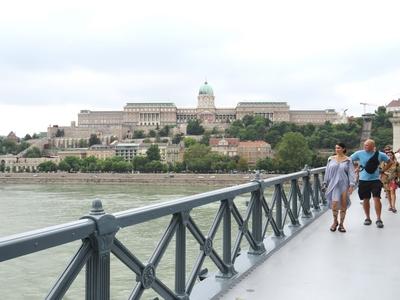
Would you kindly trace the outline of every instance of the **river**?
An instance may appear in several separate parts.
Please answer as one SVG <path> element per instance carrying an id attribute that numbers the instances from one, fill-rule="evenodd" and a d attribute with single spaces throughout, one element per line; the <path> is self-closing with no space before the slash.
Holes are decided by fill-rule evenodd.
<path id="1" fill-rule="evenodd" d="M 105 211 L 111 213 L 179 198 L 185 196 L 208 191 L 216 188 L 207 186 L 174 186 L 124 185 L 96 185 L 34 184 L 2 184 L 0 188 L 0 237 L 26 231 L 76 220 L 89 212 L 92 200 L 98 198 L 102 200 Z M 0 287 L 1 299 L 43 299 L 64 269 L 79 247 L 82 242 L 79 241 L 0 263 Z M 118 232 L 117 237 L 143 262 L 149 259 L 167 225 L 171 217 L 164 217 L 151 222 L 123 229 Z M 131 292 L 136 283 L 134 274 L 112 255 L 111 260 L 111 299 L 128 299 Z M 174 290 L 174 259 L 175 239 L 173 239 L 156 271 L 157 277 Z M 205 236 L 218 209 L 219 203 L 214 203 L 193 210 L 191 214 Z M 63 299 L 84 299 L 84 271 L 83 269 Z M 199 246 L 187 230 L 187 273 L 189 274 L 199 251 Z M 235 200 L 241 211 L 245 210 L 245 201 L 249 199 L 249 195 L 244 195 Z M 142 299 L 154 299 L 157 295 L 149 289 L 145 291 Z M 214 242 L 217 249 L 221 246 L 221 225 Z M 206 258 L 205 266 L 211 271 L 216 269 Z"/>

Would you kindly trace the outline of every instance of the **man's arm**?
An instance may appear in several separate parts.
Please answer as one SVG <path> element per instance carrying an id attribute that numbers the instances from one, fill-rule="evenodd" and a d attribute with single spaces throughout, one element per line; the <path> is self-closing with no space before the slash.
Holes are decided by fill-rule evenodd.
<path id="1" fill-rule="evenodd" d="M 359 158 L 358 151 L 354 153 L 350 156 L 350 157 L 353 162 L 355 161 L 359 161 Z"/>
<path id="2" fill-rule="evenodd" d="M 386 162 L 389 161 L 389 157 L 384 153 L 383 152 L 379 152 L 379 160 L 382 161 Z"/>

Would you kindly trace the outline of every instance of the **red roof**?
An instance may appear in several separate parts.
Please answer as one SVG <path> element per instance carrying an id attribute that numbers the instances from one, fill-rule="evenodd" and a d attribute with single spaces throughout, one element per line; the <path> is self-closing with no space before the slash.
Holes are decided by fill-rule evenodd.
<path id="1" fill-rule="evenodd" d="M 267 145 L 269 144 L 264 141 L 243 141 L 239 143 L 239 146 L 242 147 L 262 147 Z"/>
<path id="2" fill-rule="evenodd" d="M 388 107 L 399 107 L 400 105 L 400 99 L 396 100 L 392 100 L 387 106 Z"/>

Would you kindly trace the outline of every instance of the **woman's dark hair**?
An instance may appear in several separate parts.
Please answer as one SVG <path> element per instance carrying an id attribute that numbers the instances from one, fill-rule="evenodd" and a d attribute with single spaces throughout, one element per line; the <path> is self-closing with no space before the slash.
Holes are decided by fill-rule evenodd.
<path id="1" fill-rule="evenodd" d="M 393 156 L 394 158 L 395 156 L 395 155 L 393 151 L 387 151 L 386 154 L 392 154 Z"/>
<path id="2" fill-rule="evenodd" d="M 347 151 L 346 145 L 344 143 L 341 142 L 336 144 L 337 145 L 344 149 L 343 152 L 344 153 L 348 152 Z"/>

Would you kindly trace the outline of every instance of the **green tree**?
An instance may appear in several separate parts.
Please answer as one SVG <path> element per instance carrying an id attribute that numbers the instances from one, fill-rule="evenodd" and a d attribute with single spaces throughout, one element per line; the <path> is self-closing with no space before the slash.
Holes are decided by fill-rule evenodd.
<path id="1" fill-rule="evenodd" d="M 42 156 L 41 153 L 40 149 L 36 147 L 31 147 L 33 148 L 28 149 L 26 153 L 25 152 L 25 157 L 28 158 L 40 158 Z"/>
<path id="2" fill-rule="evenodd" d="M 43 162 L 38 165 L 38 171 L 41 172 L 53 172 L 57 171 L 58 167 L 57 166 L 54 162 L 50 161 L 45 161 L 47 162 Z"/>
<path id="3" fill-rule="evenodd" d="M 196 144 L 197 142 L 194 138 L 188 137 L 186 137 L 185 136 L 184 141 L 185 148 L 191 147 L 191 146 Z"/>
<path id="4" fill-rule="evenodd" d="M 161 159 L 160 150 L 157 144 L 154 144 L 150 146 L 146 152 L 147 158 L 151 161 L 159 161 Z"/>
<path id="5" fill-rule="evenodd" d="M 184 134 L 175 134 L 173 138 L 172 139 L 172 143 L 175 144 L 179 144 L 181 142 L 183 135 Z"/>
<path id="6" fill-rule="evenodd" d="M 24 138 L 25 142 L 27 140 L 33 139 L 32 138 L 30 134 L 26 134 Z"/>
<path id="7" fill-rule="evenodd" d="M 210 151 L 209 147 L 202 144 L 196 143 L 185 150 L 184 157 L 184 162 L 188 169 L 195 172 L 208 172 L 211 168 L 211 160 L 209 155 Z"/>
<path id="8" fill-rule="evenodd" d="M 162 137 L 167 137 L 169 135 L 170 131 L 170 126 L 166 125 L 159 131 L 159 135 Z"/>
<path id="9" fill-rule="evenodd" d="M 135 130 L 134 133 L 133 137 L 136 139 L 140 139 L 145 137 L 144 131 L 142 130 Z"/>
<path id="10" fill-rule="evenodd" d="M 162 172 L 163 168 L 163 164 L 160 161 L 154 160 L 146 163 L 145 168 L 146 172 L 155 172 L 157 173 Z"/>
<path id="11" fill-rule="evenodd" d="M 71 156 L 67 156 L 60 162 L 59 167 L 60 170 L 70 172 L 77 172 L 80 170 L 81 166 L 81 159 L 77 157 Z"/>
<path id="12" fill-rule="evenodd" d="M 17 154 L 21 152 L 30 147 L 30 144 L 25 141 L 20 142 L 18 145 L 17 143 L 16 149 L 14 153 L 15 154 Z"/>
<path id="13" fill-rule="evenodd" d="M 392 113 L 387 113 L 385 106 L 379 106 L 375 112 L 375 115 L 373 119 L 372 124 L 371 138 L 375 140 L 378 149 L 382 149 L 386 145 L 391 145 L 393 142 L 393 132 L 392 125 L 389 119 L 392 115 Z"/>
<path id="14" fill-rule="evenodd" d="M 266 137 L 268 130 L 271 126 L 271 121 L 263 117 L 259 116 L 245 115 L 242 120 L 235 120 L 226 131 L 226 134 L 231 137 L 239 138 L 242 140 L 266 140 Z"/>
<path id="15" fill-rule="evenodd" d="M 115 172 L 120 173 L 124 173 L 128 172 L 132 170 L 132 166 L 129 162 L 125 161 L 114 161 L 112 164 L 112 170 Z"/>
<path id="16" fill-rule="evenodd" d="M 189 120 L 188 124 L 187 125 L 187 130 L 186 130 L 188 135 L 199 135 L 203 134 L 205 130 L 203 126 L 201 126 L 200 121 L 201 120 L 196 119 L 194 120 Z"/>
<path id="17" fill-rule="evenodd" d="M 110 157 L 112 158 L 107 158 L 103 160 L 98 160 L 98 169 L 102 171 L 103 172 L 110 172 L 114 169 L 112 169 L 112 165 L 115 160 L 114 157 Z"/>
<path id="18" fill-rule="evenodd" d="M 84 139 L 80 139 L 78 143 L 78 147 L 81 148 L 87 148 L 89 146 L 88 141 Z"/>
<path id="19" fill-rule="evenodd" d="M 81 170 L 84 172 L 94 172 L 99 170 L 98 165 L 98 159 L 92 155 L 81 160 Z"/>
<path id="20" fill-rule="evenodd" d="M 70 172 L 70 165 L 66 162 L 63 160 L 58 164 L 58 169 L 61 171 Z"/>
<path id="21" fill-rule="evenodd" d="M 263 159 L 257 161 L 256 165 L 256 169 L 260 170 L 264 170 L 270 172 L 275 170 L 275 165 L 273 159 L 269 157 L 267 157 Z"/>
<path id="22" fill-rule="evenodd" d="M 89 146 L 100 144 L 101 144 L 101 142 L 99 138 L 98 138 L 96 134 L 91 134 L 89 140 Z"/>
<path id="23" fill-rule="evenodd" d="M 145 170 L 145 166 L 149 161 L 149 159 L 148 158 L 143 156 L 138 155 L 133 158 L 132 163 L 133 168 L 135 171 L 144 172 Z"/>
<path id="24" fill-rule="evenodd" d="M 311 167 L 313 167 L 313 168 L 325 166 L 327 162 L 329 156 L 323 156 L 316 153 L 313 153 L 311 163 Z"/>
<path id="25" fill-rule="evenodd" d="M 200 141 L 200 143 L 205 145 L 208 146 L 209 146 L 209 142 L 211 135 L 211 133 L 209 132 L 205 132 L 202 137 Z"/>
<path id="26" fill-rule="evenodd" d="M 186 165 L 182 162 L 176 162 L 174 166 L 173 167 L 173 171 L 179 173 L 185 170 L 186 169 Z"/>
<path id="27" fill-rule="evenodd" d="M 312 152 L 309 147 L 306 140 L 302 134 L 298 132 L 289 132 L 284 135 L 280 143 L 278 144 L 276 154 L 276 159 L 279 167 L 282 171 L 289 172 L 298 171 L 302 169 L 306 164 L 310 164 L 312 157 Z"/>
<path id="28" fill-rule="evenodd" d="M 151 129 L 150 131 L 149 129 L 148 136 L 151 137 L 156 137 L 157 134 L 155 130 Z"/>
<path id="29" fill-rule="evenodd" d="M 248 168 L 248 163 L 246 159 L 241 157 L 238 162 L 237 164 L 237 168 L 241 171 L 247 171 L 249 167 Z"/>
<path id="30" fill-rule="evenodd" d="M 219 134 L 219 130 L 218 127 L 213 127 L 212 132 L 211 130 L 211 134 L 215 135 Z"/>

